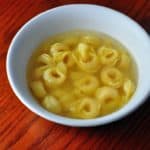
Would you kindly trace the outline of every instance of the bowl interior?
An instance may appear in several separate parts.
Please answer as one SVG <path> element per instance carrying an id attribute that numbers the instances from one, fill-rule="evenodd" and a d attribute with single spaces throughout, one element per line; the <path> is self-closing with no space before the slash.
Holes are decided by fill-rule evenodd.
<path id="1" fill-rule="evenodd" d="M 147 52 L 150 48 L 150 43 L 149 39 L 147 35 L 142 28 L 141 28 L 134 22 L 127 17 L 117 12 L 107 8 L 91 5 L 67 5 L 69 6 L 64 6 L 53 9 L 41 14 L 34 18 L 26 24 L 21 29 L 14 38 L 10 47 L 7 59 L 7 71 L 9 80 L 12 87 L 14 91 L 21 101 L 34 112 L 40 115 L 49 120 L 68 125 L 79 126 L 87 126 L 103 124 L 113 121 L 120 118 L 125 115 L 132 111 L 140 104 L 141 104 L 146 95 L 147 95 L 150 88 L 150 71 L 147 66 L 150 62 L 150 53 Z M 118 111 L 107 116 L 101 118 L 91 119 L 89 120 L 71 119 L 59 116 L 48 112 L 41 107 L 33 98 L 30 93 L 28 89 L 26 78 L 26 66 L 30 56 L 35 48 L 45 39 L 54 34 L 75 29 L 81 29 L 94 30 L 99 32 L 103 32 L 113 37 L 119 41 L 126 46 L 135 60 L 138 70 L 138 84 L 137 89 L 132 99 L 128 104 Z"/>

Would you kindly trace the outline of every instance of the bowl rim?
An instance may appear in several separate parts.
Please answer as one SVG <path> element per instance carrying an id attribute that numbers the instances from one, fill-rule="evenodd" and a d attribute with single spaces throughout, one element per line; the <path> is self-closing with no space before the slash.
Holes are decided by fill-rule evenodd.
<path id="1" fill-rule="evenodd" d="M 105 10 L 125 18 L 135 27 L 145 34 L 145 39 L 150 40 L 150 39 L 146 31 L 136 22 L 129 17 L 122 13 L 107 7 L 93 4 L 66 4 L 68 5 L 64 5 L 53 8 L 45 11 L 39 14 L 32 18 L 23 25 L 16 34 L 13 38 L 9 47 L 6 60 L 6 70 L 9 83 L 13 91 L 20 101 L 31 111 L 45 119 L 51 121 L 64 125 L 71 126 L 82 127 L 86 127 L 102 125 L 110 123 L 118 120 L 126 116 L 131 113 L 136 109 L 143 103 L 146 101 L 146 97 L 148 97 L 150 91 L 146 93 L 146 94 L 141 101 L 134 106 L 132 106 L 129 110 L 129 108 L 125 111 L 123 108 L 125 107 L 124 105 L 122 109 L 117 110 L 117 111 L 112 113 L 105 116 L 100 117 L 91 119 L 78 119 L 70 118 L 54 114 L 52 114 L 50 118 L 48 115 L 49 112 L 48 111 L 46 116 L 44 112 L 43 114 L 43 111 L 40 111 L 35 108 L 27 102 L 25 96 L 20 94 L 16 86 L 15 87 L 15 82 L 11 75 L 11 58 L 15 43 L 18 39 L 20 34 L 22 34 L 22 31 L 31 24 L 37 19 L 47 14 L 58 10 L 59 9 L 65 9 L 69 7 L 93 7 L 96 9 L 105 9 Z"/>

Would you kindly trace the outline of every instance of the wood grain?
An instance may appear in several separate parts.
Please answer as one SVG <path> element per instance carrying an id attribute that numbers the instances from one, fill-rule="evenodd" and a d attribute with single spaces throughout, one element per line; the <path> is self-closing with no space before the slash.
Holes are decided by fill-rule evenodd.
<path id="1" fill-rule="evenodd" d="M 22 150 L 29 149 L 44 150 L 48 149 L 53 150 L 91 150 L 89 149 L 96 150 L 150 150 L 150 129 L 150 116 L 149 118 L 150 110 L 150 98 L 148 98 L 147 102 L 131 115 L 117 122 L 104 126 L 92 128 L 78 128 L 68 127 L 49 122 L 41 118 L 30 111 L 18 100 L 12 91 L 9 85 L 6 74 L 5 61 L 6 63 L 6 57 L 9 45 L 13 37 L 22 25 L 31 18 L 41 12 L 48 9 L 61 5 L 75 3 L 91 3 L 106 6 L 120 11 L 126 14 L 131 17 L 139 23 L 150 33 L 150 0 L 79 0 L 8 0 L 0 0 L 0 150 L 10 149 L 13 150 Z"/>

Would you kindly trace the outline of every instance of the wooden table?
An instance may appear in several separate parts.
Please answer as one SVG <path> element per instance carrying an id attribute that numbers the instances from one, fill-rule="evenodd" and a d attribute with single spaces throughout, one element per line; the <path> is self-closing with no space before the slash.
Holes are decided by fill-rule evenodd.
<path id="1" fill-rule="evenodd" d="M 40 150 L 38 149 L 45 150 L 47 149 L 52 150 L 91 150 L 150 150 L 150 103 L 150 99 L 142 106 L 135 112 L 131 115 L 117 122 L 107 125 L 99 127 L 91 128 L 78 128 L 68 127 L 49 122 L 36 115 L 26 108 L 16 97 L 12 91 L 9 85 L 6 74 L 5 61 L 6 63 L 6 57 L 9 45 L 13 37 L 21 26 L 31 18 L 41 12 L 48 9 L 61 5 L 72 3 L 90 3 L 90 0 L 29 0 L 0 0 L 0 150 L 6 149 L 13 150 L 22 150 L 27 149 Z M 150 0 L 92 0 L 91 2 L 94 4 L 104 5 L 120 11 L 128 15 L 134 19 L 138 22 L 150 33 Z"/>

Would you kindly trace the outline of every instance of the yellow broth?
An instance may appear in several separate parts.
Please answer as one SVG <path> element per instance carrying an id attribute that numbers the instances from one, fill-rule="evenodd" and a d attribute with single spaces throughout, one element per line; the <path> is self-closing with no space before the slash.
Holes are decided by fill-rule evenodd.
<path id="1" fill-rule="evenodd" d="M 29 87 L 33 95 L 38 102 L 47 110 L 54 113 L 65 116 L 73 118 L 78 118 L 87 119 L 94 118 L 112 113 L 112 112 L 116 111 L 125 105 L 131 98 L 135 91 L 137 84 L 137 76 L 135 64 L 133 59 L 126 48 L 120 43 L 116 40 L 105 34 L 91 31 L 77 30 L 79 31 L 73 31 L 62 33 L 56 35 L 51 37 L 40 45 L 34 52 L 31 57 L 28 64 L 27 71 L 27 79 Z"/>

